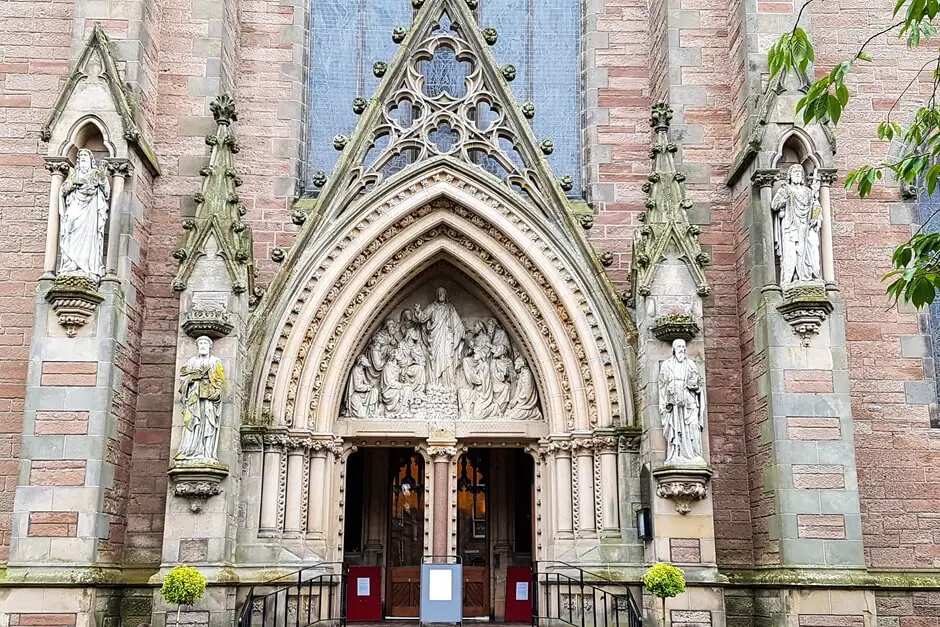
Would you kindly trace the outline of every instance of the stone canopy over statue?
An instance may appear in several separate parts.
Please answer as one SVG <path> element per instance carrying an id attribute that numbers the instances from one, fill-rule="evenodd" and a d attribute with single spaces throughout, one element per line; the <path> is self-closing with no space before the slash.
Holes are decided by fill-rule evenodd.
<path id="1" fill-rule="evenodd" d="M 697 366 L 687 355 L 687 348 L 684 340 L 676 339 L 673 343 L 673 355 L 661 364 L 658 384 L 659 390 L 659 407 L 664 435 L 667 445 L 665 464 L 670 465 L 707 465 L 703 453 L 703 435 L 705 423 L 705 396 L 704 383 Z"/>
<path id="2" fill-rule="evenodd" d="M 61 188 L 58 274 L 83 276 L 97 283 L 103 274 L 103 259 L 104 231 L 108 215 L 109 200 L 111 191 L 107 176 L 103 169 L 96 166 L 92 152 L 82 148 L 78 151 L 76 167 L 70 171 Z"/>
<path id="3" fill-rule="evenodd" d="M 771 202 L 771 208 L 774 215 L 774 231 L 775 251 L 780 263 L 780 285 L 784 286 L 798 282 L 820 282 L 822 277 L 821 271 L 820 232 L 822 224 L 822 212 L 819 200 L 819 180 L 814 180 L 812 185 L 805 185 L 805 173 L 801 165 L 795 164 L 788 169 L 787 181 L 774 195 Z"/>
<path id="4" fill-rule="evenodd" d="M 532 373 L 526 361 L 512 345 L 506 332 L 493 317 L 463 318 L 449 300 L 446 288 L 438 287 L 432 302 L 424 306 L 419 303 L 387 318 L 358 357 L 348 380 L 344 415 L 354 418 L 393 418 L 485 420 L 490 419 L 535 420 L 541 418 L 538 396 Z"/>

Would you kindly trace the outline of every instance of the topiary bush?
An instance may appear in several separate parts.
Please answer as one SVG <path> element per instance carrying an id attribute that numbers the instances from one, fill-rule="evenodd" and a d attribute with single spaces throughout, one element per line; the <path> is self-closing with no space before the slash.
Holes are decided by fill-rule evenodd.
<path id="1" fill-rule="evenodd" d="M 192 606 L 202 597 L 207 585 L 207 580 L 197 569 L 186 566 L 176 566 L 168 573 L 162 584 L 161 593 L 166 603 L 177 604 L 178 608 L 177 615 L 177 624 L 179 624 L 179 616 L 182 605 Z"/>
<path id="2" fill-rule="evenodd" d="M 656 563 L 645 574 L 643 578 L 644 587 L 651 594 L 662 599 L 662 623 L 665 627 L 666 622 L 665 599 L 677 596 L 685 590 L 686 584 L 684 573 L 681 569 L 666 563 Z"/>

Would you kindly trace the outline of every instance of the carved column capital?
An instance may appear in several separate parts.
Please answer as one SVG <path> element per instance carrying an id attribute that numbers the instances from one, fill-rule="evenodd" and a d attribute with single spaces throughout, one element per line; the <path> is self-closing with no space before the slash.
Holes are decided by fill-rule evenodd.
<path id="1" fill-rule="evenodd" d="M 427 453 L 433 462 L 448 462 L 453 458 L 457 456 L 460 452 L 459 448 L 455 445 L 439 445 L 429 445 L 427 448 Z"/>
<path id="2" fill-rule="evenodd" d="M 71 169 L 71 163 L 67 157 L 48 157 L 44 159 L 44 166 L 47 171 L 54 176 L 66 177 Z"/>
<path id="3" fill-rule="evenodd" d="M 838 178 L 838 170 L 833 168 L 829 169 L 825 168 L 821 168 L 816 171 L 822 186 L 830 186 L 836 182 Z"/>
<path id="4" fill-rule="evenodd" d="M 109 158 L 105 160 L 105 166 L 109 176 L 126 178 L 132 174 L 134 170 L 133 164 L 128 159 L 114 158 Z"/>
<path id="5" fill-rule="evenodd" d="M 756 188 L 771 187 L 775 181 L 779 178 L 780 174 L 778 170 L 774 169 L 758 169 L 752 174 L 751 179 L 752 185 Z"/>

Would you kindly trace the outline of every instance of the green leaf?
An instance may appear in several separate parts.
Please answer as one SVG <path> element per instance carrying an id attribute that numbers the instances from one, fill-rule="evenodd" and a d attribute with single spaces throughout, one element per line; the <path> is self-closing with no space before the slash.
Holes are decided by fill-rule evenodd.
<path id="1" fill-rule="evenodd" d="M 858 53 L 857 58 L 863 60 L 863 61 L 872 62 L 873 60 L 872 56 L 868 53 L 864 51 L 862 51 Z"/>
<path id="2" fill-rule="evenodd" d="M 842 106 L 839 100 L 836 96 L 829 96 L 827 99 L 828 103 L 827 107 L 829 117 L 833 124 L 837 125 L 841 116 L 842 110 Z"/>
<path id="3" fill-rule="evenodd" d="M 844 84 L 840 83 L 836 89 L 836 95 L 843 108 L 848 102 L 850 96 L 848 88 Z"/>

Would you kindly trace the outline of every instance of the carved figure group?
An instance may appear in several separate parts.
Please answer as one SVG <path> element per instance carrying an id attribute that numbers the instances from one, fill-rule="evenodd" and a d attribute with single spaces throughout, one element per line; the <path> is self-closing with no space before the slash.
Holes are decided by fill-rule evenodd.
<path id="1" fill-rule="evenodd" d="M 448 298 L 445 288 L 437 288 L 435 301 L 424 307 L 417 303 L 396 317 L 389 317 L 372 337 L 365 350 L 357 359 L 349 377 L 344 409 L 348 416 L 358 418 L 393 417 L 448 417 L 475 420 L 498 418 L 529 420 L 542 418 L 534 379 L 525 359 L 516 354 L 505 331 L 493 317 L 477 320 L 468 327 Z"/>
<path id="2" fill-rule="evenodd" d="M 107 175 L 102 168 L 97 166 L 91 151 L 83 149 L 78 151 L 76 167 L 71 170 L 61 188 L 58 274 L 81 275 L 97 282 L 103 274 L 103 258 L 104 230 L 108 215 L 109 200 L 111 191 Z"/>
<path id="3" fill-rule="evenodd" d="M 218 463 L 217 453 L 221 415 L 221 405 L 225 382 L 225 375 L 221 360 L 211 354 L 213 343 L 209 337 L 201 336 L 196 341 L 197 355 L 190 358 L 180 370 L 179 379 L 179 389 L 183 411 L 183 432 L 181 442 L 175 460 L 183 462 Z"/>
<path id="4" fill-rule="evenodd" d="M 771 208 L 774 215 L 774 237 L 776 253 L 780 261 L 780 285 L 785 286 L 794 282 L 808 282 L 821 280 L 821 267 L 820 234 L 822 220 L 819 196 L 820 183 L 818 179 L 814 180 L 811 185 L 805 185 L 805 173 L 801 165 L 795 164 L 789 168 L 787 181 L 774 195 L 771 202 Z"/>
<path id="5" fill-rule="evenodd" d="M 664 436 L 667 443 L 666 465 L 706 465 L 703 455 L 702 439 L 705 423 L 705 396 L 704 383 L 697 366 L 687 355 L 686 341 L 677 338 L 673 343 L 673 355 L 661 364 L 659 378 L 659 406 Z"/>

